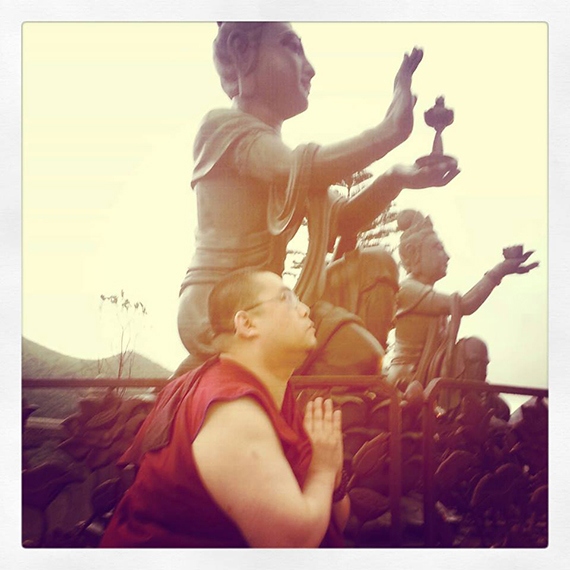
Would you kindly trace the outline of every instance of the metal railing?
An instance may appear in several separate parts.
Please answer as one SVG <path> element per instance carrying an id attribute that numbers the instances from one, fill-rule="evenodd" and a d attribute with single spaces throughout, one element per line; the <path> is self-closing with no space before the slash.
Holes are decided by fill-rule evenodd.
<path id="1" fill-rule="evenodd" d="M 390 502 L 391 522 L 390 538 L 392 546 L 397 547 L 402 545 L 401 505 L 402 489 L 402 454 L 401 445 L 402 423 L 401 392 L 389 385 L 382 376 L 292 376 L 291 381 L 294 390 L 312 389 L 320 390 L 338 387 L 357 389 L 373 389 L 390 400 L 389 415 L 390 445 L 389 498 Z M 423 420 L 423 450 L 424 526 L 426 546 L 435 546 L 435 500 L 434 477 L 435 471 L 433 451 L 435 420 L 434 408 L 437 396 L 442 389 L 451 388 L 463 391 L 472 390 L 491 393 L 505 393 L 548 398 L 548 390 L 515 386 L 489 384 L 481 381 L 457 380 L 449 378 L 439 378 L 431 381 L 425 392 Z M 55 378 L 47 379 L 27 378 L 22 381 L 23 389 L 57 388 L 162 388 L 171 381 L 164 378 L 131 378 L 127 379 L 107 378 Z"/>

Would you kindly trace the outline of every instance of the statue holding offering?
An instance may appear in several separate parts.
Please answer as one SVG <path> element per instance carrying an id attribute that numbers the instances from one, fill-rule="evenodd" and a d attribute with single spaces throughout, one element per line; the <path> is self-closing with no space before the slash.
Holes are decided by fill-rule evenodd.
<path id="1" fill-rule="evenodd" d="M 447 157 L 428 165 L 395 166 L 374 181 L 353 199 L 347 200 L 328 187 L 379 160 L 409 137 L 413 127 L 413 110 L 416 99 L 411 92 L 411 79 L 424 54 L 417 48 L 405 56 L 394 82 L 394 96 L 386 114 L 363 133 L 332 145 L 303 144 L 291 151 L 281 140 L 282 122 L 305 111 L 315 70 L 307 59 L 300 39 L 288 22 L 221 22 L 214 43 L 214 60 L 223 88 L 232 101 L 231 109 L 215 109 L 205 116 L 195 140 L 192 184 L 197 196 L 198 227 L 196 233 L 196 249 L 181 287 L 178 321 L 180 337 L 191 355 L 177 373 L 199 364 L 215 353 L 214 339 L 227 332 L 232 323 L 216 323 L 212 330 L 206 312 L 208 295 L 215 284 L 226 274 L 245 266 L 282 274 L 287 244 L 295 234 L 305 216 L 309 222 L 309 249 L 295 291 L 303 303 L 310 305 L 320 347 L 304 369 L 304 373 L 343 373 L 344 362 L 355 373 L 374 373 L 386 346 L 386 337 L 391 324 L 398 281 L 396 263 L 383 249 L 353 250 L 327 268 L 324 260 L 338 236 L 348 241 L 375 218 L 405 188 L 422 188 L 447 185 L 459 172 L 456 161 Z M 323 364 L 329 356 L 338 362 Z"/>
<path id="2" fill-rule="evenodd" d="M 434 284 L 446 275 L 449 258 L 433 227 L 431 219 L 414 210 L 405 210 L 398 214 L 398 228 L 402 231 L 399 248 L 401 262 L 410 276 L 401 283 L 397 297 L 396 326 L 396 340 L 393 357 L 388 373 L 388 380 L 404 389 L 414 381 L 419 381 L 424 388 L 433 378 L 444 376 L 485 381 L 486 375 L 487 349 L 483 341 L 476 338 L 462 339 L 456 344 L 456 338 L 462 316 L 474 313 L 506 275 L 527 273 L 538 266 L 537 262 L 524 265 L 533 252 L 523 252 L 523 246 L 517 246 L 503 249 L 504 260 L 491 269 L 464 295 L 448 295 L 434 291 Z M 454 407 L 458 403 L 457 396 L 448 394 L 444 407 Z"/>

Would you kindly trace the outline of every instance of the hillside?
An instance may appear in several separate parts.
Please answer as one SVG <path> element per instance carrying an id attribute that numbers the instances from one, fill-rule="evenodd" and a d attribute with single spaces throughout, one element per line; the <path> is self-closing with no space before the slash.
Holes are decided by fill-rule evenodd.
<path id="1" fill-rule="evenodd" d="M 99 361 L 72 357 L 47 348 L 26 338 L 22 338 L 22 378 L 93 378 L 99 376 L 115 378 L 118 368 L 118 359 L 117 355 Z M 95 389 L 86 388 L 84 389 L 29 389 L 23 390 L 23 396 L 28 404 L 38 405 L 39 409 L 34 413 L 34 417 L 41 417 L 64 418 L 77 410 L 77 403 Z M 171 375 L 171 371 L 135 352 L 129 377 L 138 378 L 167 378 Z M 129 373 L 122 376 L 128 377 Z"/>

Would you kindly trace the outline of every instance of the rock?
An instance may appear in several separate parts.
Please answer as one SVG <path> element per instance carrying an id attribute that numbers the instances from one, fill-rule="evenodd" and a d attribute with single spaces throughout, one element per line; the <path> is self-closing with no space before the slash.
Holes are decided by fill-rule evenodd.
<path id="1" fill-rule="evenodd" d="M 478 462 L 476 456 L 468 451 L 456 450 L 444 461 L 438 467 L 434 476 L 434 480 L 437 487 L 441 489 L 449 488 L 454 486 L 458 483 L 466 478 L 469 468 L 474 467 Z"/>
<path id="2" fill-rule="evenodd" d="M 548 485 L 543 485 L 534 491 L 531 496 L 529 503 L 531 510 L 539 517 L 547 515 L 548 511 Z"/>
<path id="3" fill-rule="evenodd" d="M 22 485 L 23 503 L 28 506 L 36 507 L 44 510 L 70 482 L 83 481 L 84 477 L 80 471 L 57 462 L 46 462 L 35 468 L 23 470 L 22 475 Z"/>
<path id="4" fill-rule="evenodd" d="M 418 455 L 415 455 L 403 463 L 402 468 L 402 492 L 407 493 L 418 486 L 422 479 L 423 457 Z"/>
<path id="5" fill-rule="evenodd" d="M 392 518 L 390 512 L 386 512 L 378 518 L 366 522 L 363 524 L 358 535 L 359 541 L 364 544 L 370 543 L 383 542 L 390 539 L 391 525 Z"/>
<path id="6" fill-rule="evenodd" d="M 361 427 L 367 425 L 368 415 L 368 409 L 366 404 L 362 397 L 350 395 L 339 395 L 334 398 L 336 404 L 340 406 L 342 413 L 342 419 L 343 429 L 347 429 L 351 427 Z"/>
<path id="7" fill-rule="evenodd" d="M 377 431 L 362 427 L 351 427 L 345 431 L 343 440 L 344 444 L 344 456 L 345 460 L 352 460 L 354 455 L 358 452 L 365 443 L 377 434 Z"/>
<path id="8" fill-rule="evenodd" d="M 372 439 L 364 443 L 355 454 L 352 461 L 352 468 L 354 473 L 359 476 L 365 476 L 378 470 L 384 461 L 384 456 L 388 453 L 389 433 L 383 432 Z"/>
<path id="9" fill-rule="evenodd" d="M 405 460 L 409 458 L 414 455 L 420 455 L 422 452 L 422 448 L 423 436 L 421 432 L 406 432 L 402 434 L 401 441 L 401 446 L 402 460 Z"/>
<path id="10" fill-rule="evenodd" d="M 358 487 L 350 490 L 349 495 L 351 502 L 351 511 L 363 522 L 379 517 L 389 509 L 389 498 L 371 489 L 362 487 Z"/>
<path id="11" fill-rule="evenodd" d="M 120 478 L 114 478 L 106 481 L 95 488 L 91 497 L 91 504 L 93 509 L 93 513 L 97 516 L 101 516 L 110 511 L 113 510 L 120 500 L 123 494 L 123 491 Z"/>
<path id="12" fill-rule="evenodd" d="M 424 517 L 423 500 L 416 497 L 402 497 L 400 502 L 401 512 L 401 519 L 404 525 L 408 525 L 414 527 L 422 527 L 424 523 Z"/>
<path id="13" fill-rule="evenodd" d="M 370 413 L 369 422 L 369 426 L 384 431 L 389 431 L 389 415 L 390 399 L 385 399 L 374 405 L 373 406 Z"/>

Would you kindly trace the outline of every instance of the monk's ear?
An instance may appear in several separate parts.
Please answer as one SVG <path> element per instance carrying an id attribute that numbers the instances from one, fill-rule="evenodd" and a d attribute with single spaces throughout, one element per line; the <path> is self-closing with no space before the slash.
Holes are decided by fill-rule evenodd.
<path id="1" fill-rule="evenodd" d="M 255 68 L 257 55 L 257 46 L 250 39 L 246 33 L 241 30 L 233 30 L 229 35 L 227 42 L 228 49 L 228 53 L 234 64 L 237 74 L 239 90 L 239 94 L 244 97 L 252 96 L 254 87 L 252 82 L 253 78 L 250 75 Z"/>
<path id="2" fill-rule="evenodd" d="M 234 317 L 234 323 L 236 335 L 241 338 L 252 338 L 257 335 L 257 330 L 251 319 L 249 314 L 245 311 L 241 310 L 242 311 L 238 311 Z"/>

